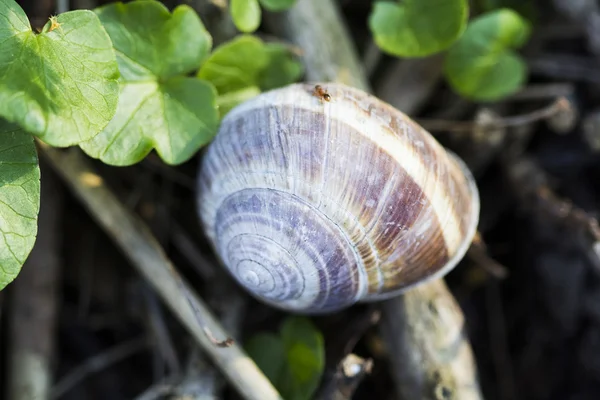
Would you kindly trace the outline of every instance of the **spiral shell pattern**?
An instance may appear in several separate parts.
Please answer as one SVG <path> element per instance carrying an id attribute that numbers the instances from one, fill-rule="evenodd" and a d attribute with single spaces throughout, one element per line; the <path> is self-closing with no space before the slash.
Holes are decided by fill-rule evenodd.
<path id="1" fill-rule="evenodd" d="M 237 281 L 260 300 L 286 310 L 309 313 L 332 312 L 361 301 L 370 301 L 391 297 L 417 284 L 442 276 L 451 270 L 465 254 L 475 233 L 479 214 L 479 197 L 473 178 L 462 162 L 446 150 L 427 132 L 398 110 L 365 92 L 340 84 L 320 84 L 331 95 L 328 102 L 313 93 L 314 85 L 296 84 L 262 94 L 236 107 L 225 116 L 216 137 L 208 147 L 200 166 L 198 208 L 204 228 L 218 255 Z"/>

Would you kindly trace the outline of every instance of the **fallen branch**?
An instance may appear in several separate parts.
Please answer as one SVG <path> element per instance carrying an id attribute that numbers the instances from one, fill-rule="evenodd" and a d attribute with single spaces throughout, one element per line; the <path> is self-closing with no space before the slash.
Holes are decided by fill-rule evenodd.
<path id="1" fill-rule="evenodd" d="M 397 389 L 402 399 L 438 400 L 443 399 L 478 400 L 483 398 L 477 380 L 477 372 L 470 345 L 466 336 L 462 311 L 443 280 L 439 279 L 418 287 L 398 298 L 383 303 L 382 332 L 391 357 Z"/>
<path id="2" fill-rule="evenodd" d="M 417 399 L 422 400 L 448 398 L 471 400 L 481 399 L 474 360 L 470 346 L 464 332 L 464 316 L 442 279 L 431 282 L 418 290 L 412 290 L 401 296 L 383 302 L 382 329 L 393 368 L 392 373 L 398 392 L 403 399 Z M 354 47 L 350 39 L 336 4 L 333 0 L 301 0 L 287 12 L 270 19 L 271 26 L 305 51 L 302 59 L 306 68 L 308 81 L 337 81 L 365 90 L 370 90 Z"/>
<path id="3" fill-rule="evenodd" d="M 387 102 L 407 115 L 411 116 L 418 112 L 425 104 L 442 78 L 443 54 L 440 54 L 424 58 L 396 60 L 385 70 L 377 80 L 374 92 L 381 99 Z"/>
<path id="4" fill-rule="evenodd" d="M 306 80 L 311 81 L 340 82 L 364 90 L 369 90 L 369 84 L 365 76 L 364 68 L 359 59 L 353 44 L 349 39 L 349 33 L 347 28 L 342 22 L 342 17 L 338 8 L 329 0 L 300 0 L 289 11 L 275 14 L 266 13 L 265 19 L 271 28 L 294 44 L 302 49 L 303 54 L 301 59 L 306 68 Z"/>
<path id="5" fill-rule="evenodd" d="M 371 373 L 373 362 L 371 359 L 364 359 L 353 354 L 348 354 L 339 364 L 329 386 L 319 400 L 350 400 L 359 384 L 366 375 Z"/>
<path id="6" fill-rule="evenodd" d="M 92 216 L 117 244 L 130 261 L 149 282 L 224 374 L 244 398 L 254 400 L 268 400 L 281 398 L 271 383 L 239 346 L 230 340 L 220 341 L 213 337 L 213 332 L 220 337 L 227 337 L 222 327 L 201 299 L 195 295 L 184 280 L 179 276 L 162 249 L 141 218 L 133 214 L 122 204 L 105 184 L 102 178 L 93 170 L 84 156 L 77 147 L 62 151 L 39 142 L 42 155 L 47 158 L 88 210 Z M 226 350 L 219 346 L 229 346 Z"/>

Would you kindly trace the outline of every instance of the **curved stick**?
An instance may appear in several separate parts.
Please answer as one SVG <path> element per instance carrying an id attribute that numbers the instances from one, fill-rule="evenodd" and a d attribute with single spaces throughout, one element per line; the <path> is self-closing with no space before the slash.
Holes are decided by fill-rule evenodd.
<path id="1" fill-rule="evenodd" d="M 238 391 L 243 398 L 251 400 L 282 400 L 280 395 L 256 365 L 238 345 L 227 339 L 221 342 L 211 336 L 215 334 L 219 339 L 228 337 L 218 321 L 203 302 L 177 273 L 167 256 L 142 219 L 133 214 L 124 206 L 104 183 L 102 179 L 91 167 L 79 148 L 64 150 L 55 149 L 38 142 L 43 154 L 69 186 L 92 216 L 117 244 L 130 261 L 151 284 L 165 302 Z"/>

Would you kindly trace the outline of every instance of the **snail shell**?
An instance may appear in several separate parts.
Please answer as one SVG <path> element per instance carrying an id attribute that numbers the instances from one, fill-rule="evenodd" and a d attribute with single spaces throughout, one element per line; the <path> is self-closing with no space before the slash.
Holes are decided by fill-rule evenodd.
<path id="1" fill-rule="evenodd" d="M 260 300 L 281 309 L 311 314 L 336 311 L 358 302 L 374 301 L 394 296 L 416 285 L 445 275 L 463 258 L 475 233 L 479 215 L 479 196 L 472 175 L 460 160 L 442 147 L 430 134 L 398 110 L 365 92 L 340 84 L 320 84 L 329 94 L 328 102 L 314 94 L 314 85 L 295 84 L 264 93 L 236 107 L 225 116 L 216 137 L 208 147 L 200 166 L 198 207 L 203 226 L 217 254 L 238 282 Z"/>

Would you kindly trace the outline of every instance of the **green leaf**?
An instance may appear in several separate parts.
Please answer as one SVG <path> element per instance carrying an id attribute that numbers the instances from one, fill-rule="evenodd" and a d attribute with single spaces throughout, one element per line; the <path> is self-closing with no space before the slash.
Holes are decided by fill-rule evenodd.
<path id="1" fill-rule="evenodd" d="M 529 23 L 512 10 L 502 9 L 484 14 L 473 20 L 460 40 L 449 50 L 444 66 L 445 74 L 451 86 L 461 95 L 475 100 L 486 101 L 494 101 L 518 91 L 525 81 L 527 72 L 525 63 L 513 49 L 518 49 L 528 40 L 531 28 Z"/>
<path id="2" fill-rule="evenodd" d="M 249 35 L 241 35 L 217 47 L 200 69 L 197 76 L 212 83 L 218 91 L 221 116 L 225 115 L 230 109 L 241 102 L 251 98 L 253 93 L 258 94 L 262 90 L 268 90 L 295 82 L 301 75 L 303 71 L 302 65 L 297 61 L 289 48 L 282 44 L 276 43 L 265 43 L 255 36 Z"/>
<path id="3" fill-rule="evenodd" d="M 125 4 L 115 3 L 95 10 L 113 41 L 122 77 L 120 84 L 120 96 L 116 114 L 104 130 L 91 140 L 79 145 L 88 154 L 109 164 L 122 166 L 134 164 L 142 159 L 154 148 L 165 163 L 174 165 L 185 162 L 195 154 L 201 146 L 209 142 L 216 132 L 218 121 L 215 88 L 209 83 L 187 75 L 197 70 L 207 56 L 212 45 L 212 40 L 197 15 L 190 7 L 183 5 L 175 8 L 172 15 L 164 5 L 155 1 L 142 0 Z"/>
<path id="4" fill-rule="evenodd" d="M 241 35 L 223 44 L 216 48 L 199 70 L 198 77 L 212 83 L 216 88 L 219 94 L 223 94 L 258 85 L 260 73 L 268 66 L 269 58 L 264 48 L 264 43 L 259 39 L 250 35 Z"/>
<path id="5" fill-rule="evenodd" d="M 249 355 L 270 381 L 275 384 L 279 381 L 282 374 L 285 370 L 286 356 L 283 342 L 279 336 L 268 333 L 259 333 L 251 338 L 246 345 L 246 349 Z"/>
<path id="6" fill-rule="evenodd" d="M 306 400 L 311 399 L 319 384 L 322 376 L 325 363 L 324 346 L 324 341 L 322 335 L 307 318 L 299 317 L 290 317 L 283 322 L 281 329 L 281 336 L 284 343 L 287 355 L 287 363 L 289 371 L 286 387 L 282 388 L 282 394 L 286 399 L 295 400 Z"/>
<path id="7" fill-rule="evenodd" d="M 293 316 L 287 318 L 282 324 L 278 335 L 266 333 L 259 333 L 252 338 L 246 346 L 248 353 L 286 400 L 311 400 L 321 380 L 325 364 L 324 343 L 322 335 L 307 318 Z"/>
<path id="8" fill-rule="evenodd" d="M 277 43 L 268 43 L 265 48 L 269 61 L 266 67 L 259 73 L 259 83 L 262 90 L 264 91 L 282 87 L 297 81 L 302 75 L 304 71 L 302 64 L 295 59 L 294 55 L 287 45 Z"/>
<path id="9" fill-rule="evenodd" d="M 32 249 L 36 240 L 38 215 L 40 203 L 40 173 L 36 151 L 32 135 L 27 133 L 17 126 L 4 120 L 0 119 L 0 290 L 14 280 Z"/>
<path id="10" fill-rule="evenodd" d="M 464 31 L 468 18 L 468 0 L 405 0 L 400 3 L 384 1 L 376 2 L 370 15 L 368 23 L 376 44 L 385 52 L 395 56 L 404 57 L 424 57 L 444 50 L 457 40 Z"/>
<path id="11" fill-rule="evenodd" d="M 232 19 L 237 29 L 245 33 L 250 33 L 255 31 L 260 25 L 262 16 L 258 0 L 231 0 L 230 5 L 230 11 Z"/>
<path id="12" fill-rule="evenodd" d="M 286 10 L 290 8 L 295 4 L 297 0 L 259 0 L 261 5 L 266 9 L 270 11 L 277 12 Z"/>
<path id="13" fill-rule="evenodd" d="M 210 84 L 195 78 L 175 77 L 160 83 L 156 82 L 123 84 L 117 114 L 104 131 L 91 140 L 80 144 L 81 148 L 89 155 L 111 165 L 123 166 L 140 162 L 154 147 L 164 162 L 173 165 L 180 164 L 190 159 L 201 147 L 209 142 L 216 132 L 218 117 L 216 102 L 216 92 Z"/>
<path id="14" fill-rule="evenodd" d="M 94 13 L 87 10 L 70 11 L 52 18 L 44 27 L 40 34 L 34 34 L 23 10 L 13 0 L 0 0 L 0 108 L 0 115 L 9 121 L 16 123 L 53 146 L 69 146 L 94 137 L 109 121 L 115 113 L 118 93 L 118 69 L 110 39 Z"/>
<path id="15" fill-rule="evenodd" d="M 95 11 L 110 37 L 117 54 L 117 59 L 123 80 L 127 82 L 164 79 L 196 71 L 208 55 L 212 46 L 212 38 L 193 9 L 185 5 L 176 7 L 172 13 L 160 2 L 152 0 L 141 0 L 129 3 L 113 3 L 96 9 Z"/>

